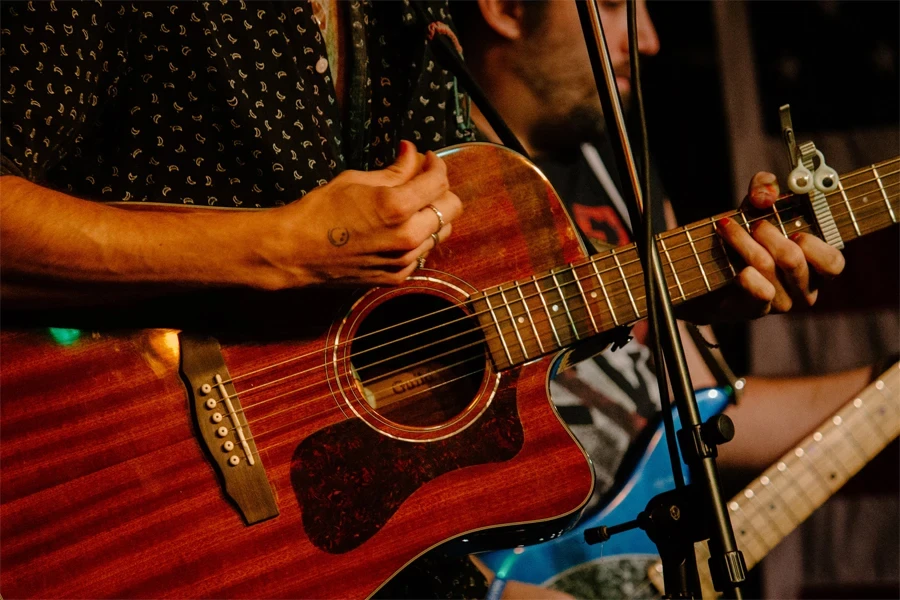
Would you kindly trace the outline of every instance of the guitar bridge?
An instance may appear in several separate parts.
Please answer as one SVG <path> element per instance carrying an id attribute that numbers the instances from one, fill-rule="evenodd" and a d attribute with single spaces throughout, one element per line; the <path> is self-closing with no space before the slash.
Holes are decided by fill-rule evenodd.
<path id="1" fill-rule="evenodd" d="M 181 332 L 179 336 L 181 348 L 181 374 L 187 388 L 196 429 L 211 461 L 222 482 L 224 491 L 233 501 L 248 524 L 253 524 L 279 515 L 273 491 L 269 483 L 237 394 L 230 382 L 231 378 L 224 363 L 218 342 L 214 338 L 195 336 Z"/>

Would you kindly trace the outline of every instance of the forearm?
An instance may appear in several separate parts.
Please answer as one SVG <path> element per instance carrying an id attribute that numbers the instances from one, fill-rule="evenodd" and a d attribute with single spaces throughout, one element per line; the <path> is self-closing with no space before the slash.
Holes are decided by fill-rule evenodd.
<path id="1" fill-rule="evenodd" d="M 265 288 L 277 287 L 277 282 L 259 251 L 265 241 L 261 214 L 226 210 L 168 211 L 127 210 L 79 199 L 39 186 L 20 178 L 5 176 L 0 179 L 0 277 L 4 306 L 29 305 L 36 300 L 50 304 L 68 301 L 84 292 L 102 288 L 105 294 L 128 296 L 137 291 L 156 290 L 163 292 L 184 287 L 229 286 Z"/>
<path id="2" fill-rule="evenodd" d="M 848 401 L 869 382 L 872 374 L 871 366 L 823 376 L 774 379 L 748 376 L 741 402 L 725 411 L 735 422 L 736 436 L 732 441 L 720 447 L 720 465 L 735 468 L 761 470 L 767 467 Z"/>

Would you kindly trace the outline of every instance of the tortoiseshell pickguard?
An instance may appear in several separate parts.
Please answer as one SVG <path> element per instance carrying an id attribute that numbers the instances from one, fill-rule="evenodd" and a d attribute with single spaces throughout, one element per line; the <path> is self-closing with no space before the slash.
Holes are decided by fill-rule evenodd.
<path id="1" fill-rule="evenodd" d="M 423 485 L 443 474 L 469 466 L 509 460 L 519 452 L 524 442 L 524 433 L 517 413 L 515 384 L 518 377 L 518 369 L 513 369 L 504 376 L 504 382 L 484 414 L 465 430 L 449 438 L 432 442 L 405 442 L 382 435 L 358 419 L 347 420 L 323 429 L 304 439 L 294 452 L 291 467 L 291 482 L 302 511 L 303 526 L 310 541 L 323 551 L 338 554 L 357 548 L 381 529 L 407 498 Z"/>

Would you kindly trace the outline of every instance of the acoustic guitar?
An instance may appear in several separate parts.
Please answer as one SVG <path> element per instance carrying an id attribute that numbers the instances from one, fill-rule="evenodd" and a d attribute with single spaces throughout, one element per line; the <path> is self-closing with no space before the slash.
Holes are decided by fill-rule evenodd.
<path id="1" fill-rule="evenodd" d="M 142 308 L 120 307 L 49 314 L 4 312 L 0 341 L 0 593 L 5 597 L 366 597 L 420 554 L 450 539 L 462 551 L 511 546 L 557 536 L 573 524 L 593 490 L 593 474 L 584 453 L 558 417 L 548 396 L 548 380 L 567 349 L 644 317 L 646 310 L 641 271 L 634 246 L 588 257 L 559 199 L 541 173 L 521 156 L 497 146 L 475 143 L 442 150 L 453 190 L 466 205 L 450 239 L 429 255 L 427 265 L 401 286 L 354 291 L 312 290 L 265 294 L 215 293 L 147 302 Z M 713 231 L 714 218 L 660 236 L 659 242 L 674 301 L 680 303 L 727 286 L 739 269 Z M 900 177 L 897 159 L 844 176 L 840 193 L 831 195 L 832 212 L 845 241 L 896 223 Z M 748 226 L 756 218 L 769 218 L 786 233 L 817 230 L 800 199 L 788 199 L 767 214 L 729 213 Z"/>

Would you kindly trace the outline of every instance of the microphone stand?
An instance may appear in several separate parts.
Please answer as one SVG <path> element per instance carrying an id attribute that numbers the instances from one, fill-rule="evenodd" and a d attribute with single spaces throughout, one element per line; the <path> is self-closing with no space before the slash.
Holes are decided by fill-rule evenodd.
<path id="1" fill-rule="evenodd" d="M 649 198 L 649 163 L 644 164 L 645 189 L 643 194 L 626 132 L 614 74 L 599 16 L 597 0 L 576 1 L 609 136 L 618 138 L 619 144 L 612 143 L 615 160 L 630 185 L 623 185 L 622 195 L 626 200 L 635 232 L 643 221 L 645 237 L 635 236 L 644 274 L 648 314 L 657 342 L 657 351 L 662 344 L 663 354 L 657 353 L 661 376 L 668 370 L 682 426 L 678 438 L 682 454 L 697 483 L 685 487 L 678 459 L 675 454 L 670 411 L 663 409 L 677 490 L 655 498 L 638 520 L 622 527 L 642 526 L 658 546 L 662 557 L 667 597 L 700 598 L 700 592 L 693 547 L 694 540 L 710 538 L 710 565 L 716 587 L 729 597 L 743 598 L 738 584 L 744 581 L 746 569 L 743 557 L 738 550 L 720 486 L 715 459 L 717 442 L 710 426 L 704 428 L 690 381 L 652 226 L 650 202 L 643 203 L 642 198 Z M 639 92 L 636 25 L 633 0 L 628 2 L 633 81 L 634 88 Z M 660 377 L 661 398 L 667 399 L 665 377 Z M 705 515 L 697 512 L 697 503 L 706 508 Z M 682 519 L 682 514 L 696 514 L 697 518 Z"/>

